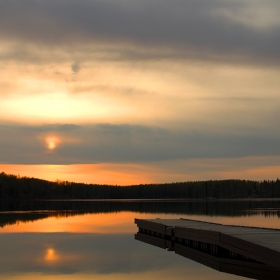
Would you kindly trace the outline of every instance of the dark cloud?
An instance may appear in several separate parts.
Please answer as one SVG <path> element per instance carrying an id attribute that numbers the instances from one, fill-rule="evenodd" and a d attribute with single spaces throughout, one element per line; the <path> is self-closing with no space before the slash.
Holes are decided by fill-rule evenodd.
<path id="1" fill-rule="evenodd" d="M 155 59 L 169 57 L 203 59 L 216 61 L 220 59 L 263 63 L 279 65 L 280 61 L 280 24 L 278 20 L 280 11 L 280 2 L 275 0 L 266 1 L 265 6 L 259 1 L 252 1 L 190 0 L 186 1 L 178 0 L 124 1 L 58 0 L 25 0 L 19 1 L 12 0 L 8 1 L 2 1 L 0 13 L 0 37 L 19 42 L 19 40 L 40 46 L 80 46 L 86 44 L 106 44 L 120 58 L 127 56 L 136 59 Z M 266 13 L 268 7 L 271 14 Z M 117 45 L 122 46 L 119 50 Z"/>
<path id="2" fill-rule="evenodd" d="M 73 73 L 78 73 L 80 70 L 80 64 L 78 62 L 74 62 L 71 66 L 71 69 Z"/>
<path id="3" fill-rule="evenodd" d="M 215 132 L 215 128 L 206 130 L 171 130 L 155 127 L 136 125 L 127 125 L 97 124 L 95 125 L 59 125 L 27 126 L 13 125 L 7 126 L 1 125 L 0 148 L 0 162 L 5 163 L 38 164 L 60 164 L 110 162 L 150 162 L 163 160 L 193 158 L 210 158 L 260 156 L 279 156 L 279 149 L 280 133 L 276 131 L 254 130 L 237 129 L 230 132 Z M 47 150 L 45 140 L 50 135 L 59 137 L 61 141 L 55 150 L 51 152 Z"/>

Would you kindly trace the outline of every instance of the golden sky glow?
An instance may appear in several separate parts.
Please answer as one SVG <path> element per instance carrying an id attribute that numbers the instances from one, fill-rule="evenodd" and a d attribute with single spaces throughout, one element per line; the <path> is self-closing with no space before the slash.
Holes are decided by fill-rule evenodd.
<path id="1" fill-rule="evenodd" d="M 265 5 L 260 1 L 225 1 L 221 4 L 218 0 L 201 1 L 199 8 L 191 1 L 178 1 L 164 0 L 164 5 L 158 0 L 152 1 L 151 6 L 135 1 L 87 1 L 78 5 L 76 1 L 51 3 L 45 0 L 43 5 L 23 0 L 17 5 L 9 1 L 2 8 L 0 23 L 0 162 L 9 173 L 17 173 L 18 165 L 32 165 L 41 178 L 82 181 L 96 183 L 129 184 L 152 182 L 229 178 L 277 179 L 279 169 L 279 140 L 280 73 L 279 50 L 280 7 L 278 1 L 268 0 Z M 58 166 L 50 172 L 41 172 L 47 165 Z M 57 10 L 70 12 L 58 17 Z M 247 158 L 261 159 L 258 166 L 253 160 Z M 225 169 L 218 162 L 227 162 Z M 38 176 L 30 173 L 27 166 L 25 174 Z M 266 158 L 271 158 L 273 163 L 268 164 Z M 191 162 L 195 162 L 196 169 L 192 168 Z M 242 162 L 242 168 L 238 166 L 237 161 Z M 94 171 L 91 176 L 87 170 Z"/>
<path id="2" fill-rule="evenodd" d="M 280 169 L 280 161 L 279 157 L 249 157 L 247 158 L 223 159 L 195 159 L 158 162 L 147 164 L 86 164 L 64 165 L 24 165 L 0 164 L 0 169 L 7 174 L 13 174 L 30 177 L 40 178 L 52 181 L 60 180 L 76 182 L 123 185 L 144 184 L 148 182 L 157 182 L 162 183 L 166 182 L 206 180 L 225 179 L 231 178 L 234 179 L 263 180 L 263 178 L 274 180 Z"/>

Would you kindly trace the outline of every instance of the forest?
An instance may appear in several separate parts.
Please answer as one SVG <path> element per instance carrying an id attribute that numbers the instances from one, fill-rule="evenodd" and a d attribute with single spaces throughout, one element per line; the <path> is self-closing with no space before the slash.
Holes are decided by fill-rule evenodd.
<path id="1" fill-rule="evenodd" d="M 159 184 L 146 184 L 126 186 L 101 185 L 95 184 L 87 184 L 64 181 L 57 181 L 53 182 L 36 178 L 22 177 L 1 172 L 0 175 L 0 199 L 4 200 L 11 199 L 25 199 L 32 200 L 41 199 L 45 200 L 52 199 L 210 199 L 233 198 L 280 198 L 280 181 L 278 178 L 274 181 L 266 180 L 262 181 L 242 180 L 230 179 L 232 180 L 215 180 L 171 183 Z"/>

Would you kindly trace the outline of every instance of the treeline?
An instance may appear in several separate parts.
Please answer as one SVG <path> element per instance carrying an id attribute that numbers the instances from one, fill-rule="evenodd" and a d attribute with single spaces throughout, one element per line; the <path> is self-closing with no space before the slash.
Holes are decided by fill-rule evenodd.
<path id="1" fill-rule="evenodd" d="M 9 175 L 2 172 L 0 175 L 0 199 L 92 199 L 170 199 L 181 198 L 188 199 L 211 198 L 273 198 L 280 197 L 280 180 L 272 181 L 268 181 L 230 180 L 221 180 L 171 183 L 161 184 L 149 184 L 129 186 L 124 187 L 108 185 L 86 184 L 63 181 L 52 182 L 34 178 L 22 177 L 13 175 Z"/>

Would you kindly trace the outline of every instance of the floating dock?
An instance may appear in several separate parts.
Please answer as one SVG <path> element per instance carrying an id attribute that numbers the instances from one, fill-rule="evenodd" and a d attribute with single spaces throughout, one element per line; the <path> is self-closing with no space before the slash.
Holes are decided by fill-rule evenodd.
<path id="1" fill-rule="evenodd" d="M 138 229 L 135 239 L 176 253 L 201 263 L 217 270 L 256 279 L 280 279 L 280 230 L 263 228 L 225 225 L 186 219 L 170 220 L 172 219 L 157 219 L 149 220 L 135 219 Z"/>

